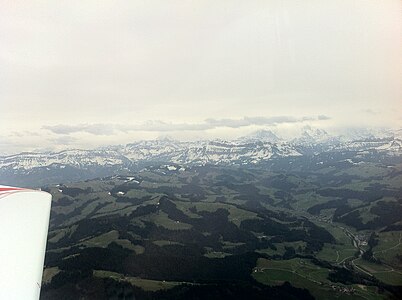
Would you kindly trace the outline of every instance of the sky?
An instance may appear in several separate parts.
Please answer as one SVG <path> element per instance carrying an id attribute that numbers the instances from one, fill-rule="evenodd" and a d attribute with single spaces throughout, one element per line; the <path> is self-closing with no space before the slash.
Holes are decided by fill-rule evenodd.
<path id="1" fill-rule="evenodd" d="M 287 130 L 307 125 L 330 130 L 353 127 L 402 127 L 402 2 L 398 0 L 289 0 L 239 1 L 235 0 L 121 1 L 34 1 L 0 0 L 0 155 L 39 150 L 60 150 L 66 148 L 91 148 L 109 144 L 125 144 L 136 140 L 166 137 L 188 140 L 212 138 L 235 138 L 260 129 Z"/>

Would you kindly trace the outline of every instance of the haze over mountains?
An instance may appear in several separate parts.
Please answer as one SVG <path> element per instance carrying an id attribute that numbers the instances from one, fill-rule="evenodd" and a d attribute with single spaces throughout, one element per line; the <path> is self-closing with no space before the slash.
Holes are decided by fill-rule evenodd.
<path id="1" fill-rule="evenodd" d="M 253 164 L 273 161 L 283 158 L 318 156 L 323 153 L 341 153 L 357 161 L 365 157 L 371 159 L 376 156 L 391 157 L 402 155 L 402 145 L 401 130 L 379 130 L 375 132 L 366 130 L 360 130 L 350 131 L 349 136 L 343 135 L 334 136 L 321 129 L 317 129 L 305 126 L 299 135 L 286 140 L 269 130 L 262 130 L 234 140 L 206 140 L 186 142 L 168 139 L 141 141 L 124 145 L 117 145 L 104 147 L 93 150 L 83 150 L 73 149 L 55 152 L 22 153 L 15 155 L 0 157 L 0 176 L 5 184 L 12 184 L 33 185 L 56 182 L 60 179 L 69 180 L 80 180 L 136 170 L 152 162 L 169 163 L 186 166 L 211 164 L 218 165 L 236 165 Z"/>

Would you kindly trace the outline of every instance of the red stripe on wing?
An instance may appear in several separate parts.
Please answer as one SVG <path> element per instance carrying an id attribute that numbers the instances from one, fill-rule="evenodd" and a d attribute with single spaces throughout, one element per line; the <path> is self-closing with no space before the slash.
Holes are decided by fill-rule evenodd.
<path id="1" fill-rule="evenodd" d="M 25 190 L 21 188 L 10 188 L 12 187 L 2 188 L 0 186 L 0 192 L 14 191 L 19 190 Z"/>

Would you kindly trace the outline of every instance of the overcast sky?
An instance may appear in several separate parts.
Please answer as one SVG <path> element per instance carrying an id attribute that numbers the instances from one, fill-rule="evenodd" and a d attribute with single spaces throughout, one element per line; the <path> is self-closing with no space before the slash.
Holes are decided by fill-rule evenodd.
<path id="1" fill-rule="evenodd" d="M 402 2 L 398 0 L 372 0 L 236 1 L 232 0 L 194 1 L 32 1 L 0 0 L 0 155 L 35 149 L 61 149 L 67 146 L 84 148 L 168 136 L 183 139 L 210 138 L 232 138 L 263 128 L 281 129 L 309 125 L 326 128 L 383 126 L 397 128 L 402 127 L 402 15 Z"/>

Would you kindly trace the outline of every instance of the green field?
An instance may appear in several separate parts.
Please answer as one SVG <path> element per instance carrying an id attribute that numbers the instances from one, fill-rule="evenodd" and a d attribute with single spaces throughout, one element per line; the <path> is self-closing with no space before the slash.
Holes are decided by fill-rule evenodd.
<path id="1" fill-rule="evenodd" d="M 356 265 L 357 266 L 368 272 L 378 279 L 387 284 L 392 285 L 402 285 L 402 271 L 383 264 L 377 264 L 365 261 L 361 259 L 358 259 L 354 261 Z"/>
<path id="2" fill-rule="evenodd" d="M 118 239 L 119 235 L 119 234 L 116 230 L 112 230 L 112 231 L 84 241 L 82 244 L 88 247 L 106 247 L 112 242 Z"/>
<path id="3" fill-rule="evenodd" d="M 46 268 L 43 270 L 42 283 L 43 284 L 47 284 L 51 282 L 52 278 L 60 272 L 59 268 L 57 267 L 49 267 L 51 268 Z"/>
<path id="4" fill-rule="evenodd" d="M 320 252 L 317 253 L 317 258 L 328 261 L 329 262 L 335 263 L 339 263 L 343 262 L 346 258 L 352 257 L 356 254 L 356 249 L 349 246 L 350 247 L 343 245 L 335 245 L 325 244 L 323 248 Z"/>
<path id="5" fill-rule="evenodd" d="M 171 230 L 184 230 L 192 228 L 192 225 L 178 221 L 173 220 L 169 218 L 167 214 L 164 212 L 159 212 L 157 213 L 151 214 L 145 217 L 142 217 L 141 220 L 154 223 L 155 225 L 164 227 Z"/>
<path id="6" fill-rule="evenodd" d="M 186 282 L 164 281 L 160 281 L 144 279 L 136 277 L 127 277 L 122 275 L 118 273 L 108 271 L 98 270 L 94 270 L 93 273 L 94 277 L 103 278 L 112 278 L 118 280 L 126 281 L 130 283 L 147 291 L 155 291 L 165 289 L 169 289 Z"/>
<path id="7" fill-rule="evenodd" d="M 402 231 L 392 231 L 388 232 L 383 232 L 379 233 L 378 241 L 378 245 L 373 248 L 373 255 L 377 258 L 394 268 L 400 273 L 402 273 Z"/>
<path id="8" fill-rule="evenodd" d="M 374 275 L 375 277 L 385 283 L 392 285 L 398 286 L 402 286 L 402 272 L 398 271 L 399 272 L 394 271 L 390 272 L 385 271 L 387 272 L 376 272 Z"/>
<path id="9" fill-rule="evenodd" d="M 276 261 L 263 259 L 259 259 L 252 275 L 256 280 L 264 284 L 271 285 L 281 285 L 286 281 L 290 282 L 293 286 L 308 289 L 316 299 L 386 299 L 386 295 L 378 294 L 376 288 L 358 285 L 346 286 L 342 284 L 330 282 L 327 278 L 329 270 L 312 264 L 309 260 L 303 259 L 296 259 Z"/>

